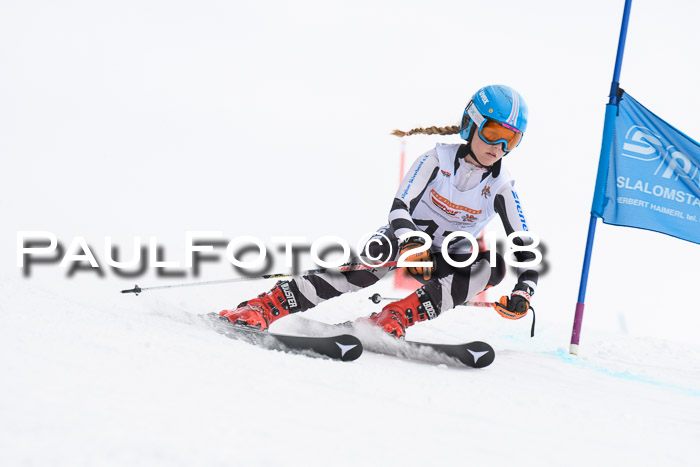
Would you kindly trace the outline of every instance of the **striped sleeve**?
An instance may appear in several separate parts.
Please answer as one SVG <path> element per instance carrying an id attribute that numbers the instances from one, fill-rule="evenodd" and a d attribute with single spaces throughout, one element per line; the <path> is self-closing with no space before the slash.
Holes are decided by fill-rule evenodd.
<path id="1" fill-rule="evenodd" d="M 495 196 L 494 203 L 494 207 L 502 222 L 507 235 L 515 231 L 530 231 L 527 223 L 520 200 L 517 194 L 509 183 Z M 528 293 L 533 294 L 537 285 L 539 274 L 539 266 L 535 267 L 519 267 L 517 271 L 518 280 L 518 284 L 524 284 L 529 288 Z M 517 261 L 525 263 L 535 259 L 535 254 L 527 250 L 513 253 Z M 522 246 L 525 244 L 521 238 L 517 237 L 512 241 L 517 245 Z"/>
<path id="2" fill-rule="evenodd" d="M 439 160 L 435 148 L 418 158 L 411 167 L 401 183 L 393 202 L 389 215 L 389 222 L 397 238 L 408 232 L 419 230 L 413 221 L 412 214 L 428 186 L 435 178 L 439 170 Z"/>

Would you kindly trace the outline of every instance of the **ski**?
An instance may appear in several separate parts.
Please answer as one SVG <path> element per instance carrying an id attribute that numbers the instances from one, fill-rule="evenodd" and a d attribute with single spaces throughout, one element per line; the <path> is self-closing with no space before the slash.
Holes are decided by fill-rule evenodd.
<path id="1" fill-rule="evenodd" d="M 341 331 L 359 338 L 362 342 L 364 351 L 411 360 L 421 361 L 436 364 L 444 364 L 454 366 L 465 366 L 473 368 L 483 368 L 493 363 L 495 356 L 495 350 L 487 343 L 480 341 L 456 344 L 447 344 L 411 341 L 396 338 L 373 326 L 356 325 L 351 322 L 336 324 L 329 324 L 298 317 L 297 322 L 298 331 L 317 336 L 326 335 Z"/>
<path id="2" fill-rule="evenodd" d="M 243 341 L 266 349 L 284 351 L 290 353 L 312 355 L 314 354 L 333 359 L 344 361 L 353 361 L 360 357 L 363 351 L 362 343 L 357 337 L 347 334 L 342 334 L 330 336 L 298 336 L 281 334 L 234 325 L 223 319 L 216 313 L 210 313 L 202 316 L 213 327 L 215 331 L 230 338 Z"/>
<path id="3" fill-rule="evenodd" d="M 400 341 L 395 350 L 388 354 L 410 359 L 422 360 L 425 355 L 425 361 L 432 362 L 431 353 L 436 352 L 457 360 L 468 367 L 477 368 L 482 368 L 491 364 L 495 358 L 495 353 L 493 348 L 487 343 L 480 341 L 458 344 L 445 344 L 405 341 Z"/>

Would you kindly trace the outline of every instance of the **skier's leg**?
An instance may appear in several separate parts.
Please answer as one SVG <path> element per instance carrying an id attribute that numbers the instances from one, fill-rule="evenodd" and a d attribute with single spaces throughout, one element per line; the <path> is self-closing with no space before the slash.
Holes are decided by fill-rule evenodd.
<path id="1" fill-rule="evenodd" d="M 328 273 L 313 275 L 307 275 L 287 281 L 279 281 L 270 291 L 250 300 L 243 302 L 234 310 L 223 310 L 219 314 L 236 324 L 253 326 L 263 330 L 268 328 L 271 323 L 292 313 L 305 311 L 324 301 L 338 296 L 344 293 L 356 291 L 374 284 L 389 271 L 385 268 L 353 271 L 338 273 Z M 366 262 L 370 264 L 393 259 L 397 251 L 395 239 L 388 226 L 379 229 L 376 235 L 369 240 L 361 253 Z"/>
<path id="2" fill-rule="evenodd" d="M 380 313 L 374 314 L 368 318 L 362 318 L 357 322 L 368 322 L 382 327 L 385 331 L 398 337 L 404 337 L 406 328 L 418 322 L 436 318 L 441 313 L 465 302 L 472 298 L 480 292 L 499 283 L 505 275 L 505 263 L 501 256 L 497 254 L 495 264 L 490 265 L 490 252 L 481 252 L 477 257 L 476 261 L 470 266 L 466 268 L 456 268 L 448 264 L 441 255 L 437 254 L 432 258 L 435 264 L 431 280 L 425 281 L 417 277 L 424 285 L 404 299 L 393 302 L 385 306 Z M 462 261 L 467 258 L 458 259 L 455 254 L 454 261 Z"/>
<path id="3" fill-rule="evenodd" d="M 495 255 L 495 264 L 490 263 L 491 251 L 485 251 L 479 253 L 475 261 L 468 268 L 456 268 L 448 264 L 441 255 L 435 255 L 436 268 L 432 276 L 438 279 L 425 283 L 426 291 L 441 312 L 446 311 L 464 303 L 473 298 L 481 292 L 500 283 L 506 275 L 505 262 L 500 254 Z M 451 255 L 455 261 L 463 261 L 459 255 Z"/>
<path id="4" fill-rule="evenodd" d="M 328 273 L 316 275 L 306 275 L 291 281 L 299 292 L 300 311 L 304 311 L 317 305 L 322 302 L 349 292 L 354 292 L 373 285 L 389 271 L 386 267 L 381 269 L 362 270 L 337 273 Z M 388 225 L 378 229 L 376 234 L 368 240 L 360 254 L 366 263 L 370 264 L 392 260 L 397 254 L 397 241 Z M 352 262 L 360 262 L 360 258 L 354 258 Z"/>

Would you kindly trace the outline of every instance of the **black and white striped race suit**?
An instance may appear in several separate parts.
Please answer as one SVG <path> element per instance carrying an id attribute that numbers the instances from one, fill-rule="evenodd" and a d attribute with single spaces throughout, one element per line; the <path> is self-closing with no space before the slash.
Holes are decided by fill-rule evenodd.
<path id="1" fill-rule="evenodd" d="M 488 169 L 478 167 L 465 160 L 468 149 L 467 144 L 438 144 L 435 148 L 422 155 L 415 161 L 400 185 L 389 214 L 389 224 L 378 230 L 374 240 L 382 233 L 381 241 L 369 241 L 362 255 L 392 261 L 398 258 L 398 237 L 412 231 L 423 231 L 432 238 L 431 252 L 435 268 L 429 281 L 415 277 L 424 284 L 424 289 L 438 309 L 438 314 L 465 302 L 487 288 L 499 284 L 505 275 L 505 264 L 501 255 L 495 255 L 497 264 L 491 264 L 489 251 L 481 251 L 470 267 L 456 268 L 446 262 L 440 250 L 445 239 L 453 231 L 467 232 L 475 237 L 498 214 L 507 234 L 530 230 L 519 198 L 513 187 L 514 182 L 509 173 L 498 162 Z M 291 283 L 296 292 L 300 312 L 310 308 L 328 299 L 373 285 L 386 273 L 388 269 L 374 269 L 331 274 L 309 275 L 294 279 Z M 470 256 L 471 243 L 461 236 L 448 244 L 447 251 L 454 261 L 464 261 Z M 533 294 L 539 275 L 535 269 L 522 267 L 517 270 L 518 282 L 516 287 Z M 518 262 L 531 261 L 535 257 L 531 251 L 514 253 Z"/>

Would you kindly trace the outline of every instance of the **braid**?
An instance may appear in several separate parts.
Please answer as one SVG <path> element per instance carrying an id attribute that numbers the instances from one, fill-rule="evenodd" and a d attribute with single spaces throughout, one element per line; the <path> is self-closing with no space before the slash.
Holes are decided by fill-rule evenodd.
<path id="1" fill-rule="evenodd" d="M 452 126 L 439 127 L 433 126 L 425 128 L 421 127 L 413 129 L 407 132 L 399 130 L 393 130 L 391 134 L 399 137 L 408 136 L 416 134 L 423 134 L 432 135 L 436 134 L 441 135 L 449 135 L 456 134 L 460 132 L 460 126 L 456 125 Z"/>

